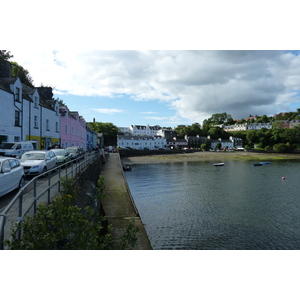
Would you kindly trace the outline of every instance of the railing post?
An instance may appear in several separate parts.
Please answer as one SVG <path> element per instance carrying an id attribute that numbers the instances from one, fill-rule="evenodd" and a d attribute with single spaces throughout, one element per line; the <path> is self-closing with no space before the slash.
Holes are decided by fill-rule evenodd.
<path id="1" fill-rule="evenodd" d="M 52 171 L 48 173 L 48 197 L 47 201 L 48 199 L 48 204 L 50 204 L 50 199 L 51 195 L 50 191 L 51 183 L 51 177 Z"/>
<path id="2" fill-rule="evenodd" d="M 36 215 L 37 207 L 37 195 L 36 182 L 36 178 L 34 178 L 34 216 Z"/>
<path id="3" fill-rule="evenodd" d="M 24 190 L 22 189 L 19 199 L 19 206 L 18 223 L 18 238 L 20 241 L 21 237 L 21 226 L 23 219 L 22 211 L 23 205 L 23 196 Z"/>
<path id="4" fill-rule="evenodd" d="M 0 250 L 4 250 L 4 231 L 6 220 L 6 215 L 0 215 Z"/>

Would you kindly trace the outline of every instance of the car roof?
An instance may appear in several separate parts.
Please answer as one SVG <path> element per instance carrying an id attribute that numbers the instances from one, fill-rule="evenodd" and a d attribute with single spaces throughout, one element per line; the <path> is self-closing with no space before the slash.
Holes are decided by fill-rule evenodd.
<path id="1" fill-rule="evenodd" d="M 1 156 L 0 159 L 0 161 L 3 161 L 7 159 L 15 159 L 17 158 L 6 156 L 8 157 L 4 156 Z"/>
<path id="2" fill-rule="evenodd" d="M 32 153 L 46 153 L 52 151 L 50 150 L 35 150 L 31 151 L 28 151 L 23 154 Z"/>

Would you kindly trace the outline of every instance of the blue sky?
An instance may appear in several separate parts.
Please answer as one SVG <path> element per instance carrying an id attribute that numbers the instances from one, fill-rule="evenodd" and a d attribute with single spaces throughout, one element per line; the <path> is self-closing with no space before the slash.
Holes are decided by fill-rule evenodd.
<path id="1" fill-rule="evenodd" d="M 92 122 L 94 118 L 98 122 L 111 122 L 120 127 L 128 127 L 131 125 L 159 125 L 169 127 L 173 127 L 180 124 L 189 124 L 190 122 L 188 119 L 176 116 L 176 111 L 167 104 L 157 100 L 145 101 L 135 101 L 130 96 L 124 95 L 110 98 L 110 97 L 81 96 L 71 95 L 63 95 L 55 94 L 54 97 L 61 99 L 66 103 L 71 110 L 79 111 L 84 117 L 87 122 Z"/>

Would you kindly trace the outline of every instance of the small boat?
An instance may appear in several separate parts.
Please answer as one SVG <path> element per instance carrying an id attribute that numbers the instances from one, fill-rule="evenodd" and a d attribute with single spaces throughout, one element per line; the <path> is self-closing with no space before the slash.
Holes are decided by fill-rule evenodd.
<path id="1" fill-rule="evenodd" d="M 262 166 L 262 163 L 253 163 L 252 166 Z"/>
<path id="2" fill-rule="evenodd" d="M 262 164 L 270 164 L 270 162 L 259 162 Z"/>
<path id="3" fill-rule="evenodd" d="M 133 169 L 131 167 L 127 165 L 123 165 L 123 170 L 126 171 L 130 171 Z"/>
<path id="4" fill-rule="evenodd" d="M 214 163 L 213 166 L 224 166 L 224 163 Z"/>

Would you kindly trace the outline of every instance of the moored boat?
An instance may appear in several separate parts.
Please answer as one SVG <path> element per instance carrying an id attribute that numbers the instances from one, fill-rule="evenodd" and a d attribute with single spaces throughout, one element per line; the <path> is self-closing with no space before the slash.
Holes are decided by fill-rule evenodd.
<path id="1" fill-rule="evenodd" d="M 214 163 L 213 166 L 224 166 L 224 163 Z"/>
<path id="2" fill-rule="evenodd" d="M 270 164 L 270 162 L 259 162 L 262 164 Z"/>
<path id="3" fill-rule="evenodd" d="M 253 163 L 252 166 L 262 166 L 262 163 Z"/>

